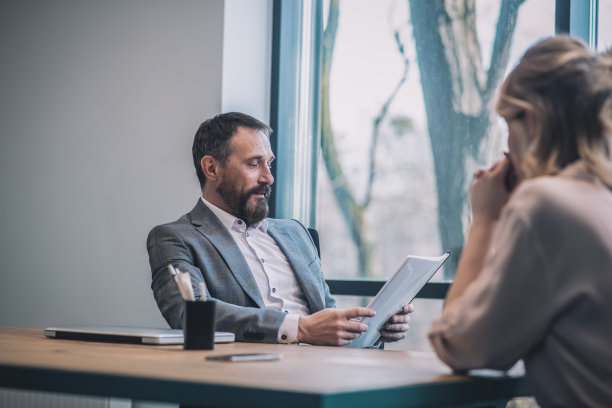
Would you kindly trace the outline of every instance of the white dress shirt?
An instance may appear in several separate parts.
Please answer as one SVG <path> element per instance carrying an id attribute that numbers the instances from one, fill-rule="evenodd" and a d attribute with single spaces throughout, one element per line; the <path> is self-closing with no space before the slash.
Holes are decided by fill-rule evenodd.
<path id="1" fill-rule="evenodd" d="M 297 342 L 297 337 L 299 316 L 304 316 L 309 314 L 308 304 L 289 262 L 273 238 L 267 234 L 268 223 L 265 219 L 247 228 L 245 222 L 215 206 L 202 197 L 203 202 L 219 219 L 226 228 L 240 249 L 256 281 L 266 307 L 275 310 L 282 311 L 287 315 L 280 326 L 277 339 L 281 343 L 290 343 Z"/>

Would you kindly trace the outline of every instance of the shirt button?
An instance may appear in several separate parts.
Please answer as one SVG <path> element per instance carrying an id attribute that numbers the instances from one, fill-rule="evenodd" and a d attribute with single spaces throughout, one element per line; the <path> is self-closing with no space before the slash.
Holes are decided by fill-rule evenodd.
<path id="1" fill-rule="evenodd" d="M 283 334 L 281 337 L 282 340 L 287 340 L 287 336 Z"/>
<path id="2" fill-rule="evenodd" d="M 246 237 L 249 237 L 251 235 L 248 233 L 246 233 Z"/>
<path id="3" fill-rule="evenodd" d="M 286 314 L 290 313 L 288 311 L 284 311 L 285 315 Z"/>
<path id="4" fill-rule="evenodd" d="M 264 258 L 261 258 L 260 260 L 263 264 L 264 262 Z"/>
<path id="5" fill-rule="evenodd" d="M 239 222 L 237 223 L 241 225 L 242 223 L 242 221 L 241 220 L 236 221 Z"/>
<path id="6" fill-rule="evenodd" d="M 272 288 L 272 293 L 276 293 L 276 288 Z"/>

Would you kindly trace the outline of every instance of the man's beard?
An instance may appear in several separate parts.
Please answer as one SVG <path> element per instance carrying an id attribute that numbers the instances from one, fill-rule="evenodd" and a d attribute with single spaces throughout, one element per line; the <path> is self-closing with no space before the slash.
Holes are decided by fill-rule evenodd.
<path id="1" fill-rule="evenodd" d="M 217 187 L 217 191 L 225 203 L 231 210 L 233 215 L 242 220 L 249 226 L 258 223 L 268 216 L 269 211 L 268 202 L 271 192 L 271 186 L 264 184 L 257 186 L 245 192 L 242 192 L 235 188 L 235 184 L 232 179 L 226 179 Z M 264 194 L 263 198 L 257 199 L 255 204 L 250 203 L 250 197 L 254 194 Z"/>

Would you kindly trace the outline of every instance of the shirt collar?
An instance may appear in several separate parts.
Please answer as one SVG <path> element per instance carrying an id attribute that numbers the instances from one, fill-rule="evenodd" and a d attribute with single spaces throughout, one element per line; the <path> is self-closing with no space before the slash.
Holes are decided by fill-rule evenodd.
<path id="1" fill-rule="evenodd" d="M 246 230 L 244 221 L 223 210 L 201 197 L 202 202 L 212 211 L 226 228 L 226 229 L 230 230 L 236 225 L 238 229 L 243 231 Z M 266 219 L 250 226 L 248 229 L 258 229 L 267 234 L 268 224 Z"/>

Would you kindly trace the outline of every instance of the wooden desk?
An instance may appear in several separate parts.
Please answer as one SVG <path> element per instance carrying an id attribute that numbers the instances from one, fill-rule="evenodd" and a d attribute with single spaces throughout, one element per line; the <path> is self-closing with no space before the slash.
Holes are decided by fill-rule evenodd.
<path id="1" fill-rule="evenodd" d="M 0 328 L 0 387 L 19 388 L 156 401 L 168 401 L 214 407 L 378 407 L 494 406 L 515 396 L 526 395 L 527 391 L 523 377 L 471 377 L 454 375 L 432 353 L 337 348 L 333 347 L 239 343 L 217 345 L 214 351 L 184 351 L 181 346 L 153 346 L 87 342 L 44 338 L 43 329 Z M 285 357 L 279 361 L 230 363 L 206 361 L 204 357 L 209 355 L 246 352 L 265 352 L 282 353 Z"/>

